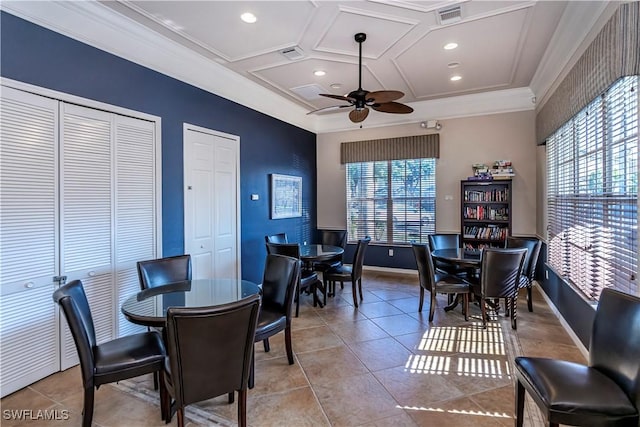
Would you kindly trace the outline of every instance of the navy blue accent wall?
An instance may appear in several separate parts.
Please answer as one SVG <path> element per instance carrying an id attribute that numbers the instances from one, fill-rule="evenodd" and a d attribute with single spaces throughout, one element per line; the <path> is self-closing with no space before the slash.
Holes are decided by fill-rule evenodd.
<path id="1" fill-rule="evenodd" d="M 154 71 L 23 20 L 5 12 L 0 13 L 0 76 L 66 93 L 162 117 L 162 143 L 163 253 L 167 256 L 184 253 L 183 210 L 183 122 L 240 136 L 240 147 L 242 276 L 246 279 L 260 282 L 264 263 L 264 234 L 286 230 L 294 241 L 309 240 L 316 227 L 316 154 L 314 134 Z M 299 175 L 303 177 L 303 218 L 271 220 L 269 214 L 269 177 L 271 173 Z M 260 201 L 250 201 L 250 193 L 260 194 Z"/>
<path id="2" fill-rule="evenodd" d="M 559 276 L 551 269 L 547 267 L 545 262 L 540 261 L 537 270 L 537 280 L 541 285 L 545 293 L 553 303 L 576 335 L 587 349 L 589 348 L 590 337 L 595 314 L 594 308 L 587 302 Z M 546 260 L 547 256 L 547 245 L 543 242 L 539 260 Z"/>

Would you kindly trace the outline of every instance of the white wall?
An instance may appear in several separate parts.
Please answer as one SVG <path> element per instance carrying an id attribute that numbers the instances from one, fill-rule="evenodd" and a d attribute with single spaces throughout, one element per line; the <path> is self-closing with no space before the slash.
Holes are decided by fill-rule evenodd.
<path id="1" fill-rule="evenodd" d="M 535 111 L 528 111 L 444 120 L 439 120 L 443 127 L 440 131 L 440 156 L 436 165 L 436 232 L 460 232 L 460 181 L 472 174 L 472 164 L 477 163 L 493 164 L 496 159 L 512 159 L 515 175 L 513 182 L 513 235 L 536 235 L 536 191 L 537 185 L 536 170 Z M 417 123 L 379 128 L 366 129 L 366 120 L 362 129 L 317 135 L 317 201 L 318 211 L 317 220 L 318 228 L 346 228 L 345 179 L 345 166 L 340 164 L 340 143 L 344 142 L 432 133 L 436 131 L 421 129 Z M 453 196 L 453 200 L 444 200 L 448 195 Z"/>

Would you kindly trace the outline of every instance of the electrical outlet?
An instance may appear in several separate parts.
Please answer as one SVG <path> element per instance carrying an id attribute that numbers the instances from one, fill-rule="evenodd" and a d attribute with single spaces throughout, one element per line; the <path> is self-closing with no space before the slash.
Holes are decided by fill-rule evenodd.
<path id="1" fill-rule="evenodd" d="M 389 249 L 388 253 L 389 255 L 389 256 L 393 257 L 394 255 L 394 251 L 393 249 Z"/>

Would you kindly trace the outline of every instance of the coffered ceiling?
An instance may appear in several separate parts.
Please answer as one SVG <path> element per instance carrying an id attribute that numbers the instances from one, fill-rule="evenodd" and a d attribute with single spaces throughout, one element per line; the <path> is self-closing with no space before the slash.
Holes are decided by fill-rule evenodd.
<path id="1" fill-rule="evenodd" d="M 399 90 L 406 94 L 398 101 L 414 107 L 415 112 L 405 115 L 373 112 L 363 124 L 381 125 L 439 119 L 455 115 L 454 110 L 476 114 L 482 103 L 487 111 L 534 109 L 536 96 L 540 99 L 606 9 L 604 2 L 527 1 L 409 1 L 405 0 L 335 1 L 124 1 L 120 0 L 63 7 L 81 13 L 86 29 L 71 28 L 72 22 L 55 23 L 50 17 L 47 25 L 115 53 L 314 131 L 328 131 L 358 127 L 347 120 L 349 108 L 325 110 L 308 116 L 309 111 L 345 103 L 317 95 L 321 93 L 342 95 L 358 88 L 358 46 L 353 35 L 361 31 L 368 36 L 363 45 L 362 86 L 366 91 Z M 117 37 L 99 37 L 90 33 L 94 22 L 112 24 L 124 28 L 137 39 L 145 39 L 144 52 L 129 51 Z M 222 73 L 232 74 L 235 84 L 216 91 L 216 84 L 205 80 Z M 178 64 L 167 64 L 177 51 L 187 52 L 191 61 Z M 164 50 L 167 58 L 162 65 L 149 53 Z M 244 23 L 239 17 L 248 11 L 256 17 L 256 23 Z M 34 14 L 14 5 L 13 9 L 28 17 Z M 457 43 L 456 49 L 443 49 L 447 43 Z M 262 97 L 263 101 L 251 101 L 251 97 Z"/>

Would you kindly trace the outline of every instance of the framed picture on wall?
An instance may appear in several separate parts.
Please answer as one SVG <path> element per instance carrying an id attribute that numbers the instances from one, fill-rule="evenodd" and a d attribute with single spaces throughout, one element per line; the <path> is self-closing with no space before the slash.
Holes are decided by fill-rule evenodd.
<path id="1" fill-rule="evenodd" d="M 302 177 L 276 174 L 271 174 L 271 219 L 302 217 Z"/>

